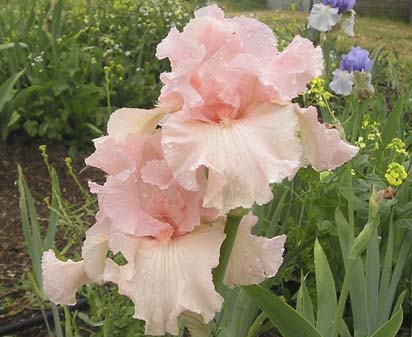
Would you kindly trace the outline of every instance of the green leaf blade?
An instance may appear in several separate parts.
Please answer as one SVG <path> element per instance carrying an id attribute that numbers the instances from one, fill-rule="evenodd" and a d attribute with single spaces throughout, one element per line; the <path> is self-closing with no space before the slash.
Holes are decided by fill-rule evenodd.
<path id="1" fill-rule="evenodd" d="M 275 327 L 279 330 L 283 337 L 322 337 L 315 327 L 311 324 L 295 310 L 271 292 L 258 285 L 253 285 L 251 286 L 243 287 L 248 295 L 249 295 L 266 314 L 273 323 Z"/>
<path id="2" fill-rule="evenodd" d="M 323 336 L 327 335 L 335 318 L 337 307 L 336 289 L 332 272 L 325 254 L 318 240 L 316 240 L 314 249 L 317 296 L 317 328 Z"/>

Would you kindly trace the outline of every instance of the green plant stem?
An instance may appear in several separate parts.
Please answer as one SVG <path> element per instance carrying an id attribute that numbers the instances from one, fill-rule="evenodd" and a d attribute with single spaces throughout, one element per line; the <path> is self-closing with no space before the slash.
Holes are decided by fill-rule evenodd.
<path id="1" fill-rule="evenodd" d="M 228 215 L 227 220 L 225 227 L 224 233 L 226 234 L 226 238 L 221 246 L 219 263 L 218 267 L 214 270 L 213 275 L 214 282 L 217 289 L 220 293 L 223 291 L 223 282 L 225 273 L 229 262 L 230 256 L 235 240 L 238 230 L 240 222 L 245 212 L 243 209 L 232 210 Z"/>
<path id="2" fill-rule="evenodd" d="M 339 122 L 335 116 L 333 111 L 330 106 L 328 100 L 328 99 L 323 93 L 322 97 L 323 101 L 325 104 L 329 114 L 330 123 L 335 124 Z"/>
<path id="3" fill-rule="evenodd" d="M 109 115 L 110 115 L 112 111 L 111 106 L 110 87 L 110 79 L 109 74 L 107 71 L 105 74 L 105 86 L 106 100 L 107 110 Z"/>
<path id="4" fill-rule="evenodd" d="M 348 198 L 347 202 L 348 212 L 348 217 L 349 223 L 351 226 L 353 231 L 355 226 L 354 219 L 354 212 L 352 196 L 353 194 L 353 179 L 351 169 L 352 171 L 352 163 L 348 163 L 347 166 L 346 173 L 346 177 L 347 181 L 346 182 L 348 190 Z"/>
<path id="5" fill-rule="evenodd" d="M 351 138 L 351 143 L 354 143 L 357 139 L 361 122 L 362 117 L 367 103 L 363 102 L 357 104 L 358 110 L 357 112 L 355 109 L 355 117 L 352 131 Z"/>

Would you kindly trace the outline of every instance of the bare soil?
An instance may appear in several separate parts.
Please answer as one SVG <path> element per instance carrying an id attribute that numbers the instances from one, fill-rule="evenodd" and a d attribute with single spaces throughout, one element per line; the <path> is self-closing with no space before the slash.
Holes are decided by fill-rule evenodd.
<path id="1" fill-rule="evenodd" d="M 42 143 L 38 141 L 29 143 L 19 140 L 14 140 L 9 143 L 0 143 L 0 327 L 40 314 L 40 309 L 34 307 L 34 301 L 30 301 L 30 296 L 34 296 L 30 290 L 30 285 L 27 279 L 27 274 L 31 268 L 31 262 L 24 241 L 19 205 L 19 195 L 17 187 L 17 163 L 21 166 L 34 198 L 40 219 L 46 219 L 49 213 L 43 198 L 50 195 L 50 181 L 47 169 L 38 148 Z M 83 197 L 73 180 L 67 172 L 64 160 L 68 155 L 69 146 L 65 144 L 47 144 L 47 151 L 50 163 L 55 167 L 58 173 L 63 194 L 70 202 L 77 203 L 82 201 Z M 80 154 L 73 160 L 73 166 L 81 182 L 86 183 L 96 171 L 88 169 L 84 171 L 84 159 L 92 149 Z M 45 336 L 45 332 L 40 328 L 27 330 L 12 336 Z"/>

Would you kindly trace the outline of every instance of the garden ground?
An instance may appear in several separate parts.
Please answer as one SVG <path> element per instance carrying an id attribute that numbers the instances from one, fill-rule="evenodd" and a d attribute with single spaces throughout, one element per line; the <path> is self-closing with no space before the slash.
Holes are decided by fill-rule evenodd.
<path id="1" fill-rule="evenodd" d="M 4 326 L 10 323 L 18 321 L 40 313 L 39 308 L 34 308 L 30 298 L 30 285 L 26 274 L 31 270 L 31 263 L 24 241 L 19 205 L 19 196 L 17 188 L 17 164 L 22 166 L 25 176 L 33 194 L 39 214 L 40 223 L 46 225 L 49 212 L 43 198 L 50 196 L 50 181 L 48 172 L 38 147 L 42 142 L 23 143 L 20 139 L 12 139 L 8 144 L 0 143 L 0 223 L 0 304 L 0 326 Z M 51 144 L 46 147 L 50 163 L 55 167 L 59 175 L 62 192 L 67 200 L 77 204 L 82 202 L 83 196 L 67 172 L 64 161 L 68 151 L 68 146 L 63 144 Z M 97 171 L 90 168 L 83 171 L 85 154 L 80 154 L 73 164 L 80 180 L 85 185 L 89 179 L 96 179 Z M 34 336 L 44 336 L 41 331 L 34 330 Z M 27 336 L 26 330 L 21 336 Z M 64 237 L 59 239 L 64 242 Z"/>

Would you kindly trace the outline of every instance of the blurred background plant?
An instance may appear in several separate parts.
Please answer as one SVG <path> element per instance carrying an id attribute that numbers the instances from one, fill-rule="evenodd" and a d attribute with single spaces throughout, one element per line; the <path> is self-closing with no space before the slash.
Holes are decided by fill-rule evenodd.
<path id="1" fill-rule="evenodd" d="M 77 144 L 100 135 L 109 115 L 116 108 L 126 106 L 152 107 L 160 91 L 159 74 L 167 69 L 168 64 L 157 60 L 154 55 L 156 47 L 172 26 L 182 27 L 188 20 L 197 2 L 182 0 L 118 0 L 114 1 L 94 0 L 44 0 L 34 1 L 28 0 L 14 1 L 4 0 L 1 5 L 0 24 L 0 83 L 4 83 L 0 89 L 0 110 L 1 140 L 5 141 L 11 132 L 22 131 L 28 136 L 52 140 L 70 139 Z"/>

